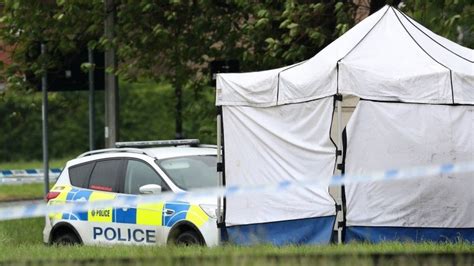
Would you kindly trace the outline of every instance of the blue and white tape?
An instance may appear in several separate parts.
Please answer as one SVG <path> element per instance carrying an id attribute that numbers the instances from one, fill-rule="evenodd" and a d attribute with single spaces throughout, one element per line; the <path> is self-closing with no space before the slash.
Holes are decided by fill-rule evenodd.
<path id="1" fill-rule="evenodd" d="M 350 184 L 371 182 L 390 181 L 429 177 L 441 175 L 459 174 L 474 173 L 474 162 L 465 162 L 467 163 L 446 164 L 423 167 L 418 167 L 399 169 L 390 169 L 385 171 L 375 172 L 369 175 L 363 176 L 354 176 L 350 175 L 340 176 L 335 176 L 328 182 L 322 182 L 315 180 L 299 180 L 301 181 L 288 180 L 277 183 L 252 186 L 236 186 L 199 189 L 187 192 L 174 193 L 170 192 L 147 196 L 123 197 L 113 200 L 79 202 L 77 201 L 68 203 L 53 205 L 46 205 L 46 203 L 28 204 L 18 204 L 0 209 L 0 220 L 7 220 L 45 216 L 52 213 L 75 212 L 80 212 L 87 211 L 91 209 L 116 208 L 133 208 L 138 204 L 151 203 L 163 201 L 181 201 L 202 198 L 232 196 L 268 192 L 278 193 L 285 190 L 289 190 L 296 187 L 322 187 L 346 185 Z"/>
<path id="2" fill-rule="evenodd" d="M 5 184 L 16 184 L 33 183 L 42 182 L 44 179 L 44 171 L 41 169 L 31 169 L 11 170 L 5 169 L 7 170 L 0 170 L 0 185 Z M 49 176 L 51 181 L 55 181 L 63 169 L 58 168 L 51 168 L 49 171 Z"/>

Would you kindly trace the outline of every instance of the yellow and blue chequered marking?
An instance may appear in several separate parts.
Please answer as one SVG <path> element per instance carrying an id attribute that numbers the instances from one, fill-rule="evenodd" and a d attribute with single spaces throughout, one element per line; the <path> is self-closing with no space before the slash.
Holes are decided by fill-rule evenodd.
<path id="1" fill-rule="evenodd" d="M 113 223 L 118 223 L 137 224 L 137 209 L 135 208 L 114 208 L 113 213 Z M 133 199 L 133 196 L 129 196 L 117 195 L 117 199 L 126 198 Z M 155 215 L 157 214 L 156 212 Z"/>
<path id="2" fill-rule="evenodd" d="M 187 202 L 159 202 L 157 203 L 136 204 L 137 208 L 119 208 L 97 209 L 92 209 L 87 212 L 67 213 L 60 215 L 55 215 L 54 218 L 69 220 L 75 220 L 95 222 L 123 223 L 127 224 L 148 225 L 171 227 L 180 221 L 184 220 L 189 221 L 196 225 L 199 229 L 209 218 L 201 208 L 196 205 L 192 205 Z M 69 201 L 90 201 L 118 199 L 123 200 L 124 198 L 128 201 L 133 202 L 137 197 L 133 195 L 123 195 L 107 192 L 95 191 L 70 187 L 65 187 L 61 192 L 54 202 Z"/>
<path id="3" fill-rule="evenodd" d="M 89 201 L 90 196 L 93 192 L 89 190 L 83 190 L 75 188 L 73 188 L 67 193 L 66 200 L 67 201 Z M 88 213 L 86 212 L 79 212 L 75 213 L 65 213 L 63 214 L 62 219 L 71 220 L 78 220 L 87 221 L 88 219 Z"/>
<path id="4" fill-rule="evenodd" d="M 171 227 L 176 223 L 181 220 L 185 220 L 186 218 L 187 210 L 188 212 L 190 206 L 188 203 L 184 202 L 169 202 L 171 203 L 166 203 L 164 207 L 163 218 L 163 225 L 169 227 Z"/>

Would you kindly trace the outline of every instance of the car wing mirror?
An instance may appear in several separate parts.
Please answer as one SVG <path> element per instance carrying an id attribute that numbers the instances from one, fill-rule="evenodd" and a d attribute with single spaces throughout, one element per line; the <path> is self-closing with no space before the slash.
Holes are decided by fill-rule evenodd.
<path id="1" fill-rule="evenodd" d="M 148 184 L 140 187 L 139 190 L 140 194 L 146 194 L 144 195 L 151 194 L 158 194 L 162 192 L 162 188 L 160 185 L 154 184 Z"/>

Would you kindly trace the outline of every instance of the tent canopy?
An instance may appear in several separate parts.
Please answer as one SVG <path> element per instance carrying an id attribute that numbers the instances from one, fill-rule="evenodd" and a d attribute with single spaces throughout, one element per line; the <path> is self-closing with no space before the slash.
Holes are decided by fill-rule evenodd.
<path id="1" fill-rule="evenodd" d="M 447 104 L 474 104 L 474 54 L 472 49 L 466 48 L 435 34 L 393 7 L 386 6 L 361 22 L 309 60 L 291 66 L 265 71 L 235 74 L 219 74 L 217 78 L 217 105 L 238 105 L 260 107 L 266 107 L 318 99 L 339 93 L 353 95 L 366 99 L 386 101 L 396 101 L 416 103 Z"/>

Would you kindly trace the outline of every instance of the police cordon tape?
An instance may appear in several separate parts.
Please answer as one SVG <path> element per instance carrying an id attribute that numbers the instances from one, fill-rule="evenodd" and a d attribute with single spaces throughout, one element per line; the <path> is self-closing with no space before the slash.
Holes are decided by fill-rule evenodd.
<path id="1" fill-rule="evenodd" d="M 0 208 L 0 220 L 9 220 L 45 216 L 49 214 L 60 213 L 67 213 L 84 212 L 92 209 L 119 208 L 134 208 L 139 204 L 155 203 L 162 201 L 169 201 L 174 202 L 189 199 L 216 197 L 225 197 L 266 192 L 280 192 L 298 187 L 322 187 L 337 186 L 370 182 L 391 181 L 430 177 L 440 175 L 474 173 L 474 162 L 461 163 L 399 169 L 391 169 L 384 171 L 375 172 L 369 175 L 362 176 L 350 175 L 339 175 L 333 176 L 331 180 L 327 182 L 321 182 L 313 179 L 299 180 L 286 180 L 281 182 L 270 184 L 264 184 L 253 186 L 236 186 L 196 189 L 188 192 L 178 192 L 180 193 L 167 192 L 155 195 L 142 195 L 138 196 L 122 197 L 118 199 L 98 201 L 77 201 L 59 204 L 49 205 L 45 203 L 21 203 L 8 207 Z"/>
<path id="2" fill-rule="evenodd" d="M 0 170 L 0 185 L 9 184 L 17 184 L 34 183 L 38 183 L 44 181 L 44 171 L 41 169 L 28 169 L 12 170 L 7 169 L 3 170 Z M 50 168 L 49 173 L 50 181 L 55 181 L 63 169 L 57 168 Z"/>

